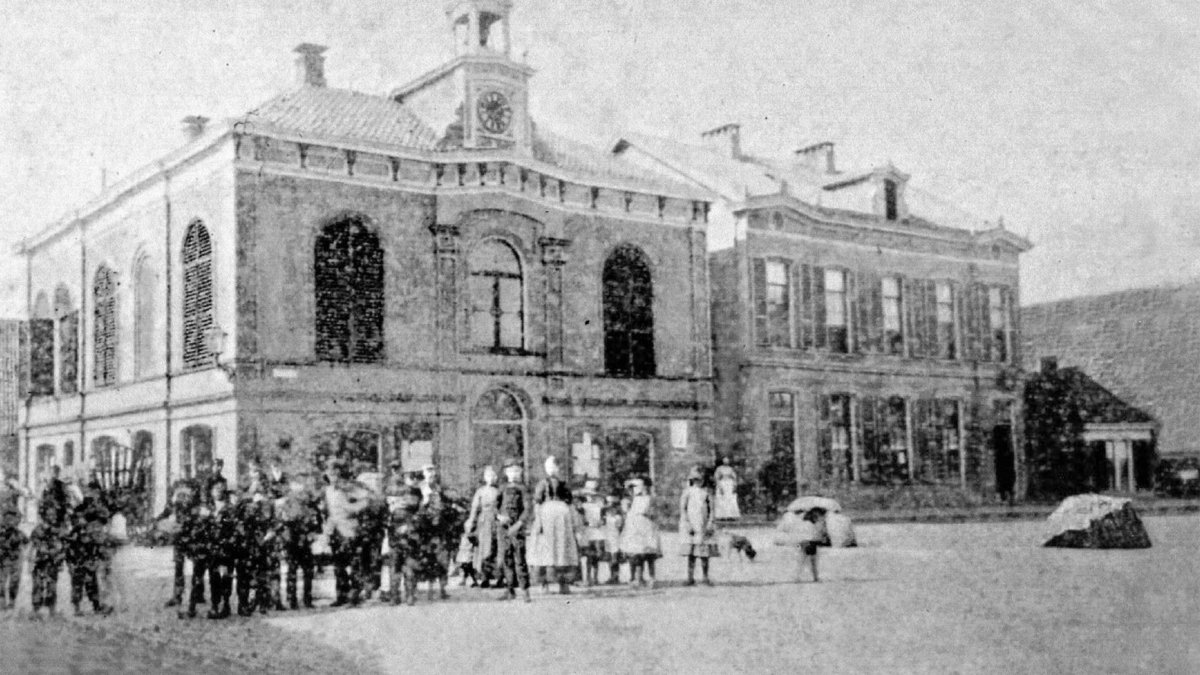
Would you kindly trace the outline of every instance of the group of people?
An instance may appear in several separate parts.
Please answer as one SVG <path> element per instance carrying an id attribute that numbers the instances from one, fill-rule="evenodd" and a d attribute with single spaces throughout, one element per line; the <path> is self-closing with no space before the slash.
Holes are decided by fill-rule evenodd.
<path id="1" fill-rule="evenodd" d="M 63 477 L 59 468 L 54 467 L 37 503 L 38 521 L 28 536 L 22 527 L 23 501 L 31 495 L 20 486 L 0 475 L 0 589 L 0 609 L 15 608 L 20 588 L 22 552 L 28 549 L 32 572 L 32 606 L 34 618 L 41 618 L 43 610 L 50 615 L 57 613 L 57 590 L 59 576 L 65 564 L 70 577 L 70 600 L 76 615 L 82 614 L 85 596 L 94 613 L 108 615 L 123 594 L 117 575 L 113 575 L 113 557 L 127 539 L 122 506 L 116 491 L 105 489 L 94 474 L 83 480 L 73 475 Z"/>
<path id="2" fill-rule="evenodd" d="M 621 584 L 621 566 L 628 566 L 628 583 L 653 587 L 662 550 L 656 506 L 647 477 L 631 477 L 605 496 L 592 479 L 573 492 L 561 475 L 556 457 L 546 459 L 543 476 L 531 490 L 525 481 L 523 460 L 514 457 L 501 466 L 504 481 L 492 465 L 482 469 L 482 484 L 468 502 L 442 486 L 432 464 L 417 472 L 405 472 L 395 463 L 385 482 L 372 468 L 337 459 L 309 474 L 288 476 L 277 456 L 263 466 L 253 462 L 235 486 L 225 479 L 221 460 L 173 484 L 167 507 L 156 519 L 156 530 L 169 534 L 174 548 L 174 578 L 168 607 L 177 607 L 181 618 L 195 618 L 200 605 L 207 605 L 209 619 L 274 611 L 313 607 L 313 579 L 324 568 L 331 568 L 335 579 L 334 607 L 358 605 L 377 594 L 383 602 L 414 604 L 419 582 L 428 582 L 428 598 L 445 597 L 449 575 L 460 570 L 463 585 L 501 589 L 500 600 L 529 599 L 531 582 L 569 594 L 573 585 Z M 22 549 L 29 548 L 33 574 L 33 608 L 55 612 L 58 573 L 65 562 L 71 578 L 71 600 L 78 614 L 85 595 L 95 613 L 110 613 L 112 554 L 126 539 L 121 512 L 98 481 L 61 480 L 57 467 L 38 501 L 38 522 L 28 537 L 21 527 L 21 487 L 0 478 L 0 608 L 14 606 L 20 579 Z M 680 554 L 687 557 L 688 585 L 695 585 L 697 560 L 703 584 L 709 584 L 709 560 L 719 555 L 714 532 L 718 509 L 698 467 L 690 472 L 679 502 Z"/>
<path id="3" fill-rule="evenodd" d="M 266 470 L 254 465 L 235 489 L 222 476 L 220 463 L 200 479 L 176 482 L 169 508 L 159 517 L 174 534 L 175 568 L 173 595 L 166 605 L 179 608 L 180 618 L 195 618 L 198 605 L 209 603 L 209 619 L 230 617 L 236 588 L 236 610 L 239 615 L 313 607 L 313 579 L 318 567 L 332 567 L 336 587 L 335 607 L 360 604 L 378 592 L 385 601 L 414 603 L 417 581 L 430 581 L 430 597 L 436 583 L 444 597 L 458 531 L 465 516 L 465 504 L 440 485 L 435 467 L 429 465 L 419 472 L 400 472 L 398 465 L 385 486 L 376 473 L 343 461 L 334 462 L 323 472 L 291 479 L 283 470 L 275 458 Z M 191 561 L 190 589 L 185 577 L 186 561 Z M 390 578 L 386 589 L 383 582 L 385 568 Z"/>

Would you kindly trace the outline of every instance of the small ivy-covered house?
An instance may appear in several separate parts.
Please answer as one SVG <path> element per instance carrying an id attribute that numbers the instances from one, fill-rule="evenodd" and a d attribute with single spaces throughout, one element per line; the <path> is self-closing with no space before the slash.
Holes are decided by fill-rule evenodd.
<path id="1" fill-rule="evenodd" d="M 1048 357 L 1042 360 L 1041 370 L 1027 377 L 1024 394 L 1025 404 L 1026 457 L 1029 469 L 1030 497 L 1055 498 L 1082 492 L 1129 492 L 1152 489 L 1159 423 L 1148 413 L 1125 402 L 1078 368 L 1059 368 L 1056 358 Z"/>

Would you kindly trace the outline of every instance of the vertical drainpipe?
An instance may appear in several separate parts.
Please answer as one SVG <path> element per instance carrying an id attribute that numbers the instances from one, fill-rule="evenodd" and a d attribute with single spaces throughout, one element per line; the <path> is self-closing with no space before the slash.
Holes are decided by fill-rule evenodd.
<path id="1" fill-rule="evenodd" d="M 23 245 L 24 249 L 26 266 L 26 312 L 27 320 L 25 349 L 29 351 L 29 355 L 25 355 L 26 366 L 22 370 L 21 376 L 27 378 L 24 404 L 25 408 L 25 445 L 23 454 L 25 459 L 23 465 L 18 461 L 18 480 L 27 487 L 32 488 L 32 472 L 31 433 L 29 421 L 31 410 L 32 394 L 30 385 L 32 342 L 29 327 L 32 316 L 32 252 L 27 246 Z"/>
<path id="2" fill-rule="evenodd" d="M 170 195 L 170 175 L 160 161 L 159 166 L 163 178 L 164 230 L 165 255 L 164 260 L 165 298 L 164 343 L 164 398 L 162 404 L 164 415 L 164 448 L 165 466 L 164 476 L 167 494 L 169 493 L 172 480 L 172 472 L 173 438 L 171 425 L 172 367 L 172 319 L 173 315 L 172 300 L 173 260 L 171 240 L 172 213 Z"/>
<path id="3" fill-rule="evenodd" d="M 87 393 L 85 385 L 87 380 L 86 341 L 87 311 L 89 296 L 87 290 L 87 264 L 86 221 L 80 219 L 78 223 L 80 242 L 80 277 L 81 281 L 80 290 L 80 305 L 76 347 L 77 365 L 77 387 L 79 398 L 79 446 L 78 457 L 83 458 L 88 457 L 87 448 L 85 443 L 86 429 L 86 401 Z"/>

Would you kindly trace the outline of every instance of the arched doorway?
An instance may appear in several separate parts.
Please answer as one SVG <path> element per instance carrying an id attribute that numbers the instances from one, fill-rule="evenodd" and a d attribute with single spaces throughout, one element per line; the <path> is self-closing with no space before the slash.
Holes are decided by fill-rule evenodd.
<path id="1" fill-rule="evenodd" d="M 506 459 L 519 456 L 524 463 L 526 456 L 526 416 L 524 408 L 516 395 L 505 389 L 493 389 L 482 395 L 474 407 L 472 415 L 472 443 L 470 469 L 468 484 L 473 484 L 481 475 L 483 468 L 490 464 L 499 470 Z"/>
<path id="2" fill-rule="evenodd" d="M 181 443 L 180 474 L 183 479 L 194 479 L 206 474 L 210 471 L 213 464 L 213 433 L 212 428 L 206 425 L 193 425 L 182 429 L 181 434 Z"/>

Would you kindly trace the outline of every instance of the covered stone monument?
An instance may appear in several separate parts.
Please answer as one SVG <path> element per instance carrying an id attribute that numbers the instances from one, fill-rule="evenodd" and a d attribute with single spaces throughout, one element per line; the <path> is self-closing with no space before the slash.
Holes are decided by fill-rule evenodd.
<path id="1" fill-rule="evenodd" d="M 1050 547 L 1111 549 L 1116 548 L 1132 549 L 1137 548 L 1149 548 L 1151 543 L 1148 533 L 1133 507 L 1131 500 L 1095 494 L 1082 494 L 1066 498 L 1048 519 L 1049 537 L 1044 546 Z"/>

